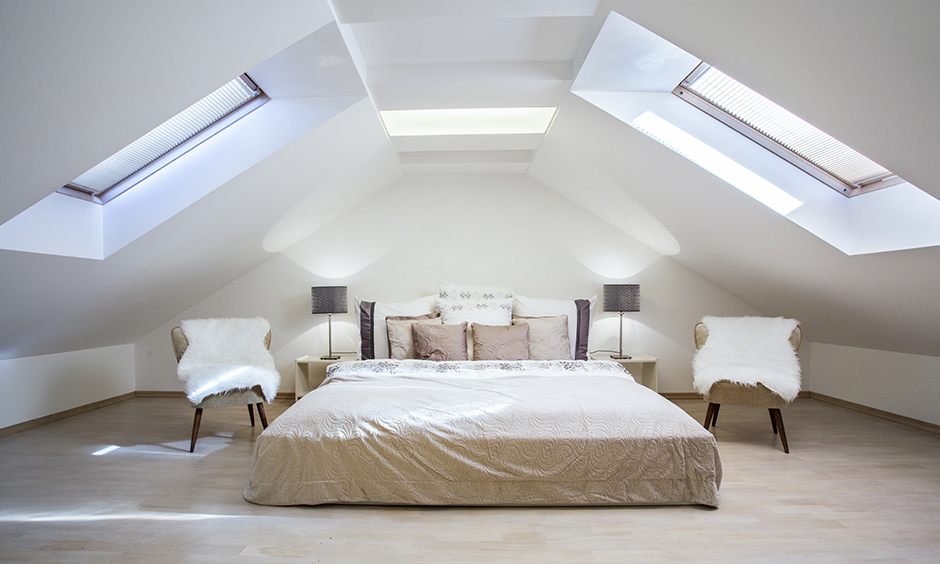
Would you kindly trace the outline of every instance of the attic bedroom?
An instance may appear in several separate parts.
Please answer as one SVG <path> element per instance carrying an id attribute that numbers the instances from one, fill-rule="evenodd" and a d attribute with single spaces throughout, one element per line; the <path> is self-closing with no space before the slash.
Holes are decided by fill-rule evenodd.
<path id="1" fill-rule="evenodd" d="M 856 558 L 935 559 L 940 485 L 934 473 L 940 426 L 940 187 L 934 173 L 940 107 L 930 95 L 940 50 L 934 28 L 940 6 L 927 0 L 721 1 L 536 0 L 471 2 L 323 0 L 157 2 L 0 0 L 0 67 L 4 72 L 0 205 L 0 386 L 8 404 L 0 415 L 1 480 L 0 545 L 13 545 L 12 562 L 75 556 L 65 540 L 46 554 L 25 530 L 42 522 L 115 558 L 144 556 L 109 544 L 113 520 L 130 519 L 142 535 L 155 535 L 153 520 L 210 525 L 226 519 L 283 519 L 300 528 L 334 519 L 348 529 L 342 545 L 330 545 L 334 559 L 382 560 L 367 540 L 371 529 L 402 559 L 447 554 L 470 562 L 534 549 L 545 561 L 599 559 L 606 546 L 616 561 L 634 550 L 655 551 L 655 542 L 622 536 L 623 527 L 684 539 L 716 516 L 755 520 L 761 540 L 782 528 L 804 539 L 821 525 L 826 530 L 803 555 L 829 561 L 857 546 Z M 416 511 L 342 506 L 267 513 L 241 499 L 260 426 L 249 427 L 241 407 L 207 411 L 198 451 L 188 453 L 192 411 L 178 376 L 170 332 L 185 319 L 262 317 L 271 324 L 270 352 L 282 381 L 267 416 L 272 422 L 294 403 L 297 359 L 362 350 L 358 301 L 403 302 L 437 294 L 441 281 L 480 287 L 510 287 L 518 295 L 557 300 L 596 299 L 587 349 L 655 357 L 657 392 L 702 422 L 707 404 L 693 386 L 694 326 L 706 316 L 790 318 L 802 328 L 800 396 L 785 413 L 791 453 L 785 454 L 762 414 L 728 407 L 713 430 L 725 469 L 721 508 L 659 507 L 640 518 L 636 509 Z M 674 91 L 703 64 L 713 66 L 890 171 L 886 187 L 847 197 L 689 104 Z M 245 75 L 264 93 L 259 107 L 105 203 L 60 192 L 102 161 L 235 78 Z M 768 475 L 818 486 L 870 454 L 897 497 L 907 501 L 886 522 L 867 506 L 852 525 L 831 516 L 839 502 L 827 497 L 818 513 L 805 498 L 759 481 Z M 397 111 L 547 108 L 547 121 L 532 131 L 399 133 L 391 121 Z M 646 113 L 657 114 L 780 188 L 799 205 L 777 212 L 639 123 Z M 97 476 L 106 457 L 113 457 L 117 510 L 75 493 L 73 508 L 43 497 L 10 475 L 68 482 L 64 461 L 85 489 L 108 488 Z M 186 475 L 187 492 L 225 473 L 218 489 L 161 512 L 159 497 L 133 491 L 151 488 L 119 474 L 151 465 L 162 473 Z M 329 525 L 304 541 L 288 536 L 242 542 L 241 524 L 217 530 L 230 559 L 290 555 L 289 546 L 309 557 Z M 638 284 L 642 298 L 640 310 L 622 315 L 602 308 L 604 285 Z M 311 287 L 346 286 L 348 311 L 327 316 L 311 314 Z M 732 546 L 723 561 L 754 560 L 757 549 L 737 537 L 728 522 L 718 528 L 721 541 L 701 553 L 720 560 L 716 546 Z M 588 546 L 558 527 L 572 518 L 582 536 L 597 535 L 599 546 Z M 462 546 L 453 530 L 467 520 L 480 529 Z M 117 453 L 73 464 L 111 444 Z M 400 526 L 408 546 L 396 546 L 388 531 Z M 769 517 L 747 499 L 773 502 Z M 179 550 L 199 553 L 188 533 Z M 507 529 L 508 539 L 487 536 L 497 526 Z M 866 539 L 865 527 L 882 530 L 877 540 Z M 421 538 L 422 527 L 434 527 L 435 539 Z M 694 558 L 692 545 L 671 556 Z M 841 540 L 826 527 L 849 529 Z M 847 489 L 872 486 L 861 478 Z"/>

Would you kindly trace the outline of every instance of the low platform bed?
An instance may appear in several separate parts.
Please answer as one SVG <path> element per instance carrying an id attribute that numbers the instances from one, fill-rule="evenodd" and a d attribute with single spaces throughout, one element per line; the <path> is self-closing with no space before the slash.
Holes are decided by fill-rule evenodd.
<path id="1" fill-rule="evenodd" d="M 676 405 L 639 384 L 617 363 L 606 361 L 443 361 L 382 359 L 341 363 L 330 366 L 326 381 L 277 418 L 257 439 L 255 463 L 243 497 L 250 502 L 267 505 L 372 504 L 460 505 L 563 505 L 700 504 L 717 507 L 722 465 L 714 437 Z"/>

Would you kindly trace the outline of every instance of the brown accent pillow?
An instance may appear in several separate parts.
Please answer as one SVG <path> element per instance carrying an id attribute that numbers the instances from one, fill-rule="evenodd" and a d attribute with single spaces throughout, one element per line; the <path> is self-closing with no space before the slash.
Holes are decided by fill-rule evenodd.
<path id="1" fill-rule="evenodd" d="M 412 324 L 418 323 L 429 324 L 441 324 L 442 320 L 439 313 L 414 316 L 394 316 L 386 317 L 386 325 L 388 337 L 389 358 L 394 359 L 415 359 L 413 335 L 411 329 Z"/>
<path id="2" fill-rule="evenodd" d="M 568 315 L 563 315 L 546 317 L 531 317 L 513 316 L 512 325 L 529 325 L 528 343 L 529 360 L 572 360 L 569 335 Z"/>
<path id="3" fill-rule="evenodd" d="M 529 360 L 529 348 L 528 344 L 529 326 L 524 324 L 512 326 L 492 326 L 472 323 L 473 349 L 473 360 Z"/>
<path id="4" fill-rule="evenodd" d="M 411 325 L 415 350 L 415 358 L 425 360 L 443 361 L 460 360 L 468 360 L 467 349 L 467 321 L 457 325 L 434 325 L 415 323 Z"/>

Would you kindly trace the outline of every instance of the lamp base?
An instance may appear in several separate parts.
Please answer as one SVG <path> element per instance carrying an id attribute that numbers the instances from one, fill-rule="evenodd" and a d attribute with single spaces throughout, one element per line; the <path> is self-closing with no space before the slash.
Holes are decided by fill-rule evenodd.
<path id="1" fill-rule="evenodd" d="M 611 354 L 610 357 L 612 359 L 632 359 L 632 356 L 628 355 L 623 355 Z"/>
<path id="2" fill-rule="evenodd" d="M 337 355 L 325 355 L 320 357 L 321 360 L 339 360 L 341 357 Z"/>

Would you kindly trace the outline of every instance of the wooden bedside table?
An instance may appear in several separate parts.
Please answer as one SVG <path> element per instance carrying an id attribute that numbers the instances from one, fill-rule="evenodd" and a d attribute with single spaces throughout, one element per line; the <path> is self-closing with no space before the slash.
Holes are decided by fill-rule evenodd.
<path id="1" fill-rule="evenodd" d="M 649 355 L 641 354 L 634 355 L 629 359 L 615 359 L 611 358 L 610 353 L 597 353 L 591 355 L 591 360 L 610 360 L 620 363 L 634 378 L 639 383 L 653 390 L 658 392 L 658 387 L 657 358 Z"/>
<path id="2" fill-rule="evenodd" d="M 317 388 L 325 379 L 327 367 L 331 364 L 338 362 L 345 362 L 357 360 L 357 355 L 340 355 L 340 359 L 336 360 L 324 360 L 316 356 L 307 355 L 296 359 L 295 364 L 295 402 L 307 393 Z"/>

